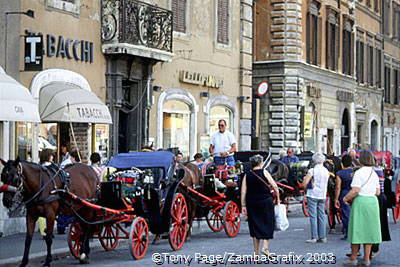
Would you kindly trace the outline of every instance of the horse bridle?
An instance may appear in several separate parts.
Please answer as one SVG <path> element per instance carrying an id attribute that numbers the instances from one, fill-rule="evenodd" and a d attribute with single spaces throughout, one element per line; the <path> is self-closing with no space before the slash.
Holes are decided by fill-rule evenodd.
<path id="1" fill-rule="evenodd" d="M 55 178 L 58 174 L 60 169 L 39 189 L 31 198 L 30 198 L 26 201 L 21 202 L 15 209 L 19 209 L 21 206 L 25 205 L 25 206 L 29 204 L 37 198 L 52 181 L 55 185 Z M 23 166 L 21 162 L 18 165 L 17 169 L 17 173 L 18 179 L 20 182 L 19 186 L 18 184 L 17 190 L 15 195 L 18 195 L 18 192 L 21 196 L 23 192 L 23 185 L 25 176 L 23 174 Z M 40 185 L 41 183 L 41 178 L 40 180 Z M 41 177 L 41 173 L 39 176 Z"/>

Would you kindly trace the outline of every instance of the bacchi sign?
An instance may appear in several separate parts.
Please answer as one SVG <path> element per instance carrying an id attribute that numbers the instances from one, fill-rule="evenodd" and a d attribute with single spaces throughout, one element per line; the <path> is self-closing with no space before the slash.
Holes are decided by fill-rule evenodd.
<path id="1" fill-rule="evenodd" d="M 42 58 L 45 53 L 49 57 L 58 57 L 70 59 L 73 59 L 77 61 L 93 63 L 94 59 L 93 54 L 93 42 L 82 40 L 77 40 L 69 38 L 65 38 L 61 35 L 56 37 L 56 36 L 51 34 L 47 34 L 45 42 L 42 35 L 31 35 L 25 36 L 25 70 L 37 70 L 42 68 Z M 43 43 L 45 43 L 45 49 L 43 49 Z"/>

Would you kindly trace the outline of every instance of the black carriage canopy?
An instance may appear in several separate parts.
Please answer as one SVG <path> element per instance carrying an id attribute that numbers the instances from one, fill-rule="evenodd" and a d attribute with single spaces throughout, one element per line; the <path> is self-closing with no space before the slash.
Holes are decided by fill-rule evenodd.
<path id="1" fill-rule="evenodd" d="M 149 168 L 153 169 L 156 168 L 160 168 L 164 171 L 162 177 L 165 178 L 171 165 L 174 161 L 174 154 L 168 151 L 153 151 L 149 152 L 136 152 L 124 153 L 118 154 L 112 157 L 106 166 L 121 169 L 129 169 L 135 167 L 140 169 Z"/>

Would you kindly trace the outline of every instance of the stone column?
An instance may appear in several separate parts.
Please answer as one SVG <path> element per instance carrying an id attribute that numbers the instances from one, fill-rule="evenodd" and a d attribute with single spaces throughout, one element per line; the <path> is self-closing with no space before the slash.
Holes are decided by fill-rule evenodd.
<path id="1" fill-rule="evenodd" d="M 110 127 L 109 134 L 109 143 L 110 147 L 109 150 L 110 156 L 114 155 L 118 153 L 118 136 L 119 128 L 118 130 L 119 112 L 120 107 L 121 109 L 122 94 L 121 96 L 123 74 L 118 71 L 118 60 L 110 56 L 107 60 L 106 85 L 107 87 L 106 99 L 106 103 L 109 108 L 111 115 L 113 123 Z"/>
<path id="2" fill-rule="evenodd" d="M 294 148 L 301 148 L 300 133 L 301 108 L 304 104 L 305 91 L 304 81 L 300 76 L 298 65 L 293 61 L 302 60 L 302 17 L 301 13 L 302 7 L 302 0 L 271 0 L 272 9 L 271 13 L 272 21 L 271 26 L 272 38 L 271 43 L 272 51 L 270 59 L 275 61 L 266 63 L 267 74 L 266 76 L 271 86 L 269 94 L 269 99 L 263 99 L 261 106 L 261 139 L 262 149 L 268 149 L 275 157 L 281 149 Z"/>
<path id="3" fill-rule="evenodd" d="M 241 31 L 240 46 L 240 88 L 241 96 L 248 98 L 241 102 L 240 111 L 240 116 L 239 131 L 240 135 L 239 144 L 239 150 L 251 150 L 251 122 L 252 108 L 251 104 L 252 90 L 252 56 L 253 34 L 252 30 L 253 26 L 253 0 L 241 0 L 240 27 Z"/>

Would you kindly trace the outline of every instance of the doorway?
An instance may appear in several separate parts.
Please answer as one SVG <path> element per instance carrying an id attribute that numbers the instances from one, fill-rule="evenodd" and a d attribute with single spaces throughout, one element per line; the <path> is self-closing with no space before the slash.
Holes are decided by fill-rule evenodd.
<path id="1" fill-rule="evenodd" d="M 373 150 L 377 150 L 378 148 L 378 124 L 374 119 L 371 123 L 371 149 Z"/>
<path id="2" fill-rule="evenodd" d="M 327 145 L 326 143 L 327 150 L 327 154 L 332 155 L 334 153 L 333 150 L 333 136 L 334 132 L 333 129 L 327 129 Z"/>
<path id="3" fill-rule="evenodd" d="M 139 151 L 145 144 L 147 133 L 146 123 L 148 120 L 148 115 L 146 111 L 147 92 L 146 88 L 140 80 L 124 80 L 122 83 L 122 106 L 119 111 L 118 128 L 118 153 L 124 153 L 132 151 Z"/>
<path id="4" fill-rule="evenodd" d="M 350 136 L 349 117 L 348 111 L 349 110 L 345 109 L 342 116 L 341 129 L 341 151 L 339 152 L 344 153 L 342 152 L 347 151 L 347 149 L 350 145 Z"/>

